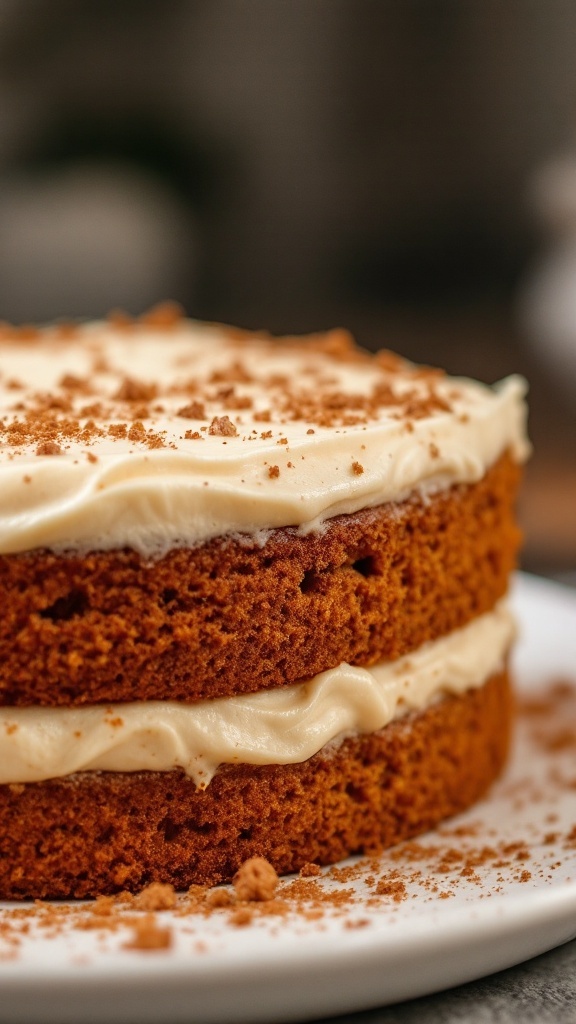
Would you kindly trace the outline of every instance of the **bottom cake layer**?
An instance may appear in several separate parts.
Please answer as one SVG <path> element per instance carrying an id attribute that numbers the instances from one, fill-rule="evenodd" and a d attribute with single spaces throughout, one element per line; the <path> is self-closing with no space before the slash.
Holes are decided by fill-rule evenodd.
<path id="1" fill-rule="evenodd" d="M 205 790 L 201 790 L 182 772 L 88 772 L 46 782 L 0 786 L 0 899 L 89 897 L 126 890 L 137 891 L 152 880 L 172 883 L 176 888 L 229 881 L 243 861 L 256 854 L 266 857 L 280 874 L 295 871 L 308 861 L 328 865 L 355 853 L 373 853 L 424 831 L 479 799 L 503 767 L 509 744 L 513 704 L 507 672 L 502 672 L 463 696 L 445 698 L 424 711 L 408 715 L 374 734 L 346 739 L 340 746 L 330 746 L 305 762 L 293 765 L 223 766 Z"/>

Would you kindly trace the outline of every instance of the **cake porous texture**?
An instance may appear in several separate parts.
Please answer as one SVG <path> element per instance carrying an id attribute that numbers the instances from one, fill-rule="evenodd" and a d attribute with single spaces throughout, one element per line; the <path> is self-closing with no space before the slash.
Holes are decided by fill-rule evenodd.
<path id="1" fill-rule="evenodd" d="M 416 366 L 389 352 L 366 354 L 342 330 L 304 338 L 281 338 L 189 321 L 167 304 L 138 320 L 116 317 L 97 323 L 29 328 L 0 327 L 0 577 L 4 606 L 0 630 L 0 899 L 97 896 L 158 882 L 182 887 L 231 881 L 245 860 L 264 857 L 278 874 L 377 850 L 422 832 L 481 798 L 503 767 L 510 738 L 512 698 L 507 663 L 515 631 L 506 596 L 521 539 L 514 511 L 522 464 L 527 455 L 523 380 L 514 376 L 492 387 Z"/>

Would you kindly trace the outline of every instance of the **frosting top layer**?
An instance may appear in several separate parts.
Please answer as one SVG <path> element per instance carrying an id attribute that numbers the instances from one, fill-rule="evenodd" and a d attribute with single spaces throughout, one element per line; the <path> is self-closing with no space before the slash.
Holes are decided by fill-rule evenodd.
<path id="1" fill-rule="evenodd" d="M 412 365 L 386 351 L 372 356 L 356 349 L 344 331 L 302 339 L 275 339 L 158 314 L 136 322 L 120 320 L 42 329 L 0 329 L 0 553 L 15 553 L 40 547 L 81 550 L 132 547 L 148 558 L 158 556 L 175 545 L 192 545 L 230 532 L 256 535 L 277 527 L 318 528 L 330 516 L 405 498 L 416 490 L 427 493 L 458 483 L 473 483 L 507 448 L 518 461 L 527 456 L 523 379 L 512 376 L 493 388 Z"/>

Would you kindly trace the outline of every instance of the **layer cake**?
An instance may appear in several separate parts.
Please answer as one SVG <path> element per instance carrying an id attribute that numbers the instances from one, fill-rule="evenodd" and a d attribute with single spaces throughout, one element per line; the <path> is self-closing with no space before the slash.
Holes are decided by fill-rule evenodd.
<path id="1" fill-rule="evenodd" d="M 411 364 L 385 350 L 373 356 L 357 349 L 344 331 L 287 340 L 189 321 L 165 306 L 136 321 L 120 316 L 98 323 L 0 331 L 0 579 L 4 608 L 0 626 L 0 898 L 93 896 L 162 881 L 181 887 L 227 881 L 249 856 L 265 855 L 280 873 L 377 850 L 422 831 L 478 800 L 501 770 L 509 743 L 512 703 L 507 665 L 514 627 L 506 596 L 520 541 L 513 508 L 522 464 L 527 454 L 523 380 L 511 377 L 492 388 Z"/>

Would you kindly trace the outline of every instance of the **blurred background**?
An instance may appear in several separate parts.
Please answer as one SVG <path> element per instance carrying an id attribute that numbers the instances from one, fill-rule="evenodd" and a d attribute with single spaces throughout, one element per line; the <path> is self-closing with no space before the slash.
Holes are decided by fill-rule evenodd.
<path id="1" fill-rule="evenodd" d="M 345 325 L 368 347 L 390 346 L 413 358 L 489 381 L 518 370 L 530 379 L 533 455 L 521 508 L 527 537 L 525 568 L 576 581 L 576 4 L 571 0 L 78 0 L 0 0 L 0 318 L 16 322 L 99 316 L 116 306 L 137 314 L 163 297 L 177 298 L 194 317 L 290 332 Z"/>

